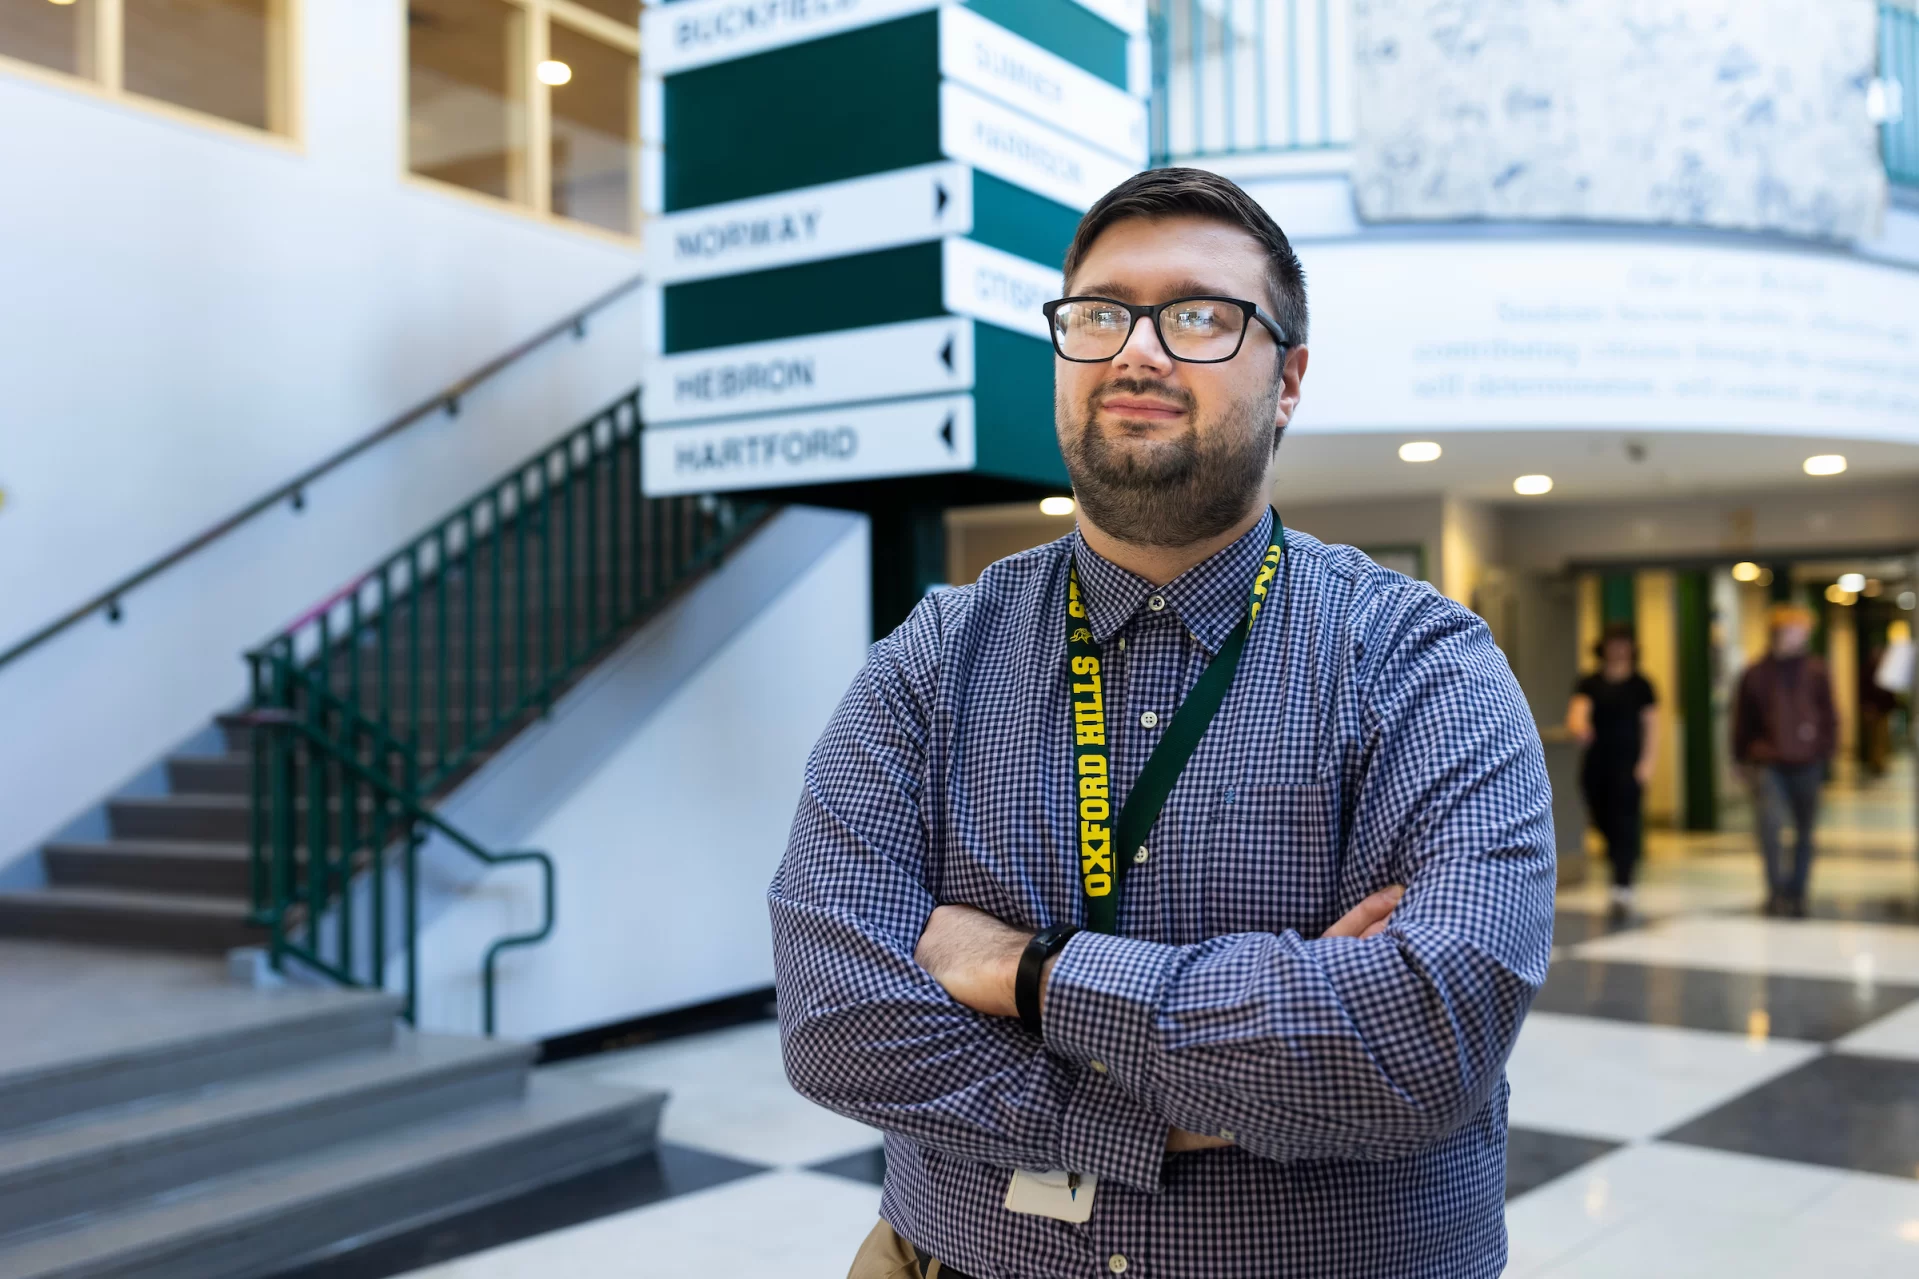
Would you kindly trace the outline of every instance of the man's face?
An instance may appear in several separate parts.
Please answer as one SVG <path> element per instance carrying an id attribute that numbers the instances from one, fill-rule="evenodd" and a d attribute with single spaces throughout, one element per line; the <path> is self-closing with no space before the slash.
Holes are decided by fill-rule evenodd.
<path id="1" fill-rule="evenodd" d="M 1061 447 L 1079 502 L 1092 522 L 1111 535 L 1140 545 L 1181 547 L 1231 529 L 1267 491 L 1276 439 L 1297 405 L 1308 355 L 1303 346 L 1282 351 L 1264 327 L 1252 322 L 1237 357 L 1223 363 L 1199 364 L 1172 360 L 1148 322 L 1140 322 L 1114 360 L 1093 364 L 1056 359 L 1056 424 Z M 1272 311 L 1265 250 L 1250 234 L 1231 225 L 1199 217 L 1121 220 L 1100 234 L 1066 288 L 1071 296 L 1102 296 L 1145 306 L 1197 294 L 1246 299 Z"/>
<path id="2" fill-rule="evenodd" d="M 1775 632 L 1774 647 L 1778 655 L 1788 657 L 1800 655 L 1808 650 L 1810 642 L 1810 627 L 1801 622 L 1788 622 L 1778 626 Z"/>

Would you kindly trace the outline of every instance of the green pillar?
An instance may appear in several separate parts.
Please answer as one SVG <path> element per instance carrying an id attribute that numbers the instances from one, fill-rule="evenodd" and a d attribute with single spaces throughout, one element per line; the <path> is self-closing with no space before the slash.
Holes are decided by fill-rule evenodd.
<path id="1" fill-rule="evenodd" d="M 1635 576 L 1632 572 L 1605 573 L 1601 579 L 1601 600 L 1602 622 L 1608 624 L 1620 622 L 1631 624 L 1635 622 L 1636 612 L 1636 599 Z"/>
<path id="2" fill-rule="evenodd" d="M 871 529 L 871 591 L 873 638 L 884 638 L 903 622 L 931 586 L 946 581 L 946 546 L 943 505 L 909 501 L 883 504 L 870 511 Z"/>
<path id="3" fill-rule="evenodd" d="M 1696 570 L 1676 573 L 1676 596 L 1679 684 L 1677 703 L 1683 726 L 1681 743 L 1684 765 L 1684 825 L 1687 830 L 1708 831 L 1717 830 L 1717 778 L 1712 702 L 1711 623 L 1711 585 L 1708 571 Z"/>
<path id="4" fill-rule="evenodd" d="M 1775 603 L 1786 603 L 1792 601 L 1792 566 L 1788 563 L 1776 563 L 1769 566 L 1772 574 L 1769 590 L 1771 601 Z"/>

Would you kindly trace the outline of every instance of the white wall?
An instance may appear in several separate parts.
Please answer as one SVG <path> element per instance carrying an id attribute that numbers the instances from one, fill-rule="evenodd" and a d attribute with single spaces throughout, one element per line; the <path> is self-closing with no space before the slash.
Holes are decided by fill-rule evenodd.
<path id="1" fill-rule="evenodd" d="M 0 202 L 0 481 L 0 648 L 15 640 L 639 270 L 638 249 L 403 180 L 404 7 L 393 0 L 327 0 L 304 5 L 304 145 L 291 149 L 193 125 L 0 71 L 0 164 L 10 194 Z M 241 652 L 513 463 L 637 382 L 641 354 L 652 339 L 655 296 L 634 295 L 603 315 L 583 341 L 548 349 L 472 397 L 461 417 L 420 426 L 312 490 L 304 517 L 276 511 L 127 599 L 124 625 L 89 620 L 51 647 L 0 671 L 0 699 L 15 730 L 0 737 L 0 860 L 29 847 L 243 694 Z"/>
<path id="2" fill-rule="evenodd" d="M 804 760 L 864 656 L 870 634 L 868 526 L 862 517 L 789 508 L 669 615 L 646 631 L 558 707 L 550 728 L 533 729 L 444 806 L 449 819 L 493 848 L 542 848 L 557 861 L 557 929 L 537 946 L 510 952 L 501 961 L 499 1033 L 520 1038 L 546 1038 L 771 985 L 772 961 L 765 893 L 783 849 L 801 789 Z M 430 846 L 422 852 L 432 920 L 422 933 L 421 1026 L 463 1032 L 479 1026 L 481 956 L 494 938 L 538 926 L 539 900 L 534 872 L 512 868 L 477 875 L 463 856 L 441 861 Z M 568 730 L 581 718 L 618 716 L 621 704 L 637 707 L 607 750 L 583 752 Z M 648 686 L 691 650 L 701 657 L 650 710 Z M 531 812 L 502 798 L 525 792 Z"/>

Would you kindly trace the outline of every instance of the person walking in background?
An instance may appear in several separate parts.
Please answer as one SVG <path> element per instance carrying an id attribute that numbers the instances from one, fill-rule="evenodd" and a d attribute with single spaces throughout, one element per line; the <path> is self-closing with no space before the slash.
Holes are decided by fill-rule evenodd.
<path id="1" fill-rule="evenodd" d="M 1767 914 L 1804 917 L 1820 789 L 1826 764 L 1836 747 L 1837 722 L 1830 682 L 1824 662 L 1808 653 L 1813 617 L 1809 610 L 1797 605 L 1775 605 L 1770 620 L 1770 652 L 1742 675 L 1734 708 L 1733 755 L 1746 769 L 1754 794 L 1757 831 L 1768 880 Z M 1795 855 L 1788 869 L 1780 837 L 1788 809 L 1796 829 Z"/>
<path id="2" fill-rule="evenodd" d="M 1650 784 L 1657 753 L 1657 696 L 1650 682 L 1637 671 L 1637 643 L 1630 624 L 1616 623 L 1608 627 L 1594 650 L 1602 668 L 1578 681 L 1569 706 L 1566 727 L 1586 748 L 1581 777 L 1582 791 L 1594 825 L 1603 834 L 1613 877 L 1611 905 L 1615 914 L 1624 915 L 1632 905 L 1634 874 L 1642 849 L 1644 787 Z"/>

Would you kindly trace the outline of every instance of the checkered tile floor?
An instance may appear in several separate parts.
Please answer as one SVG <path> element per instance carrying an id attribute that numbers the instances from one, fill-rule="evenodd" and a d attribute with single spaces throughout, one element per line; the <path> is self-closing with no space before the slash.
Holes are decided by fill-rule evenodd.
<path id="1" fill-rule="evenodd" d="M 1642 899 L 1654 917 L 1617 929 L 1591 909 L 1601 892 L 1582 887 L 1563 893 L 1555 965 L 1514 1053 L 1508 1213 L 1513 1279 L 1686 1276 L 1766 1279 L 1815 1275 L 1919 1275 L 1919 924 L 1901 921 L 1917 889 L 1911 860 L 1837 857 L 1820 867 L 1827 889 L 1810 921 L 1769 921 L 1755 916 L 1756 872 L 1742 842 L 1661 839 Z M 548 1279 L 552 1276 L 773 1274 L 838 1279 L 875 1218 L 882 1167 L 876 1132 L 810 1106 L 785 1084 L 773 1024 L 761 1022 L 556 1068 L 671 1090 L 660 1156 L 299 1271 L 299 1279 Z"/>

